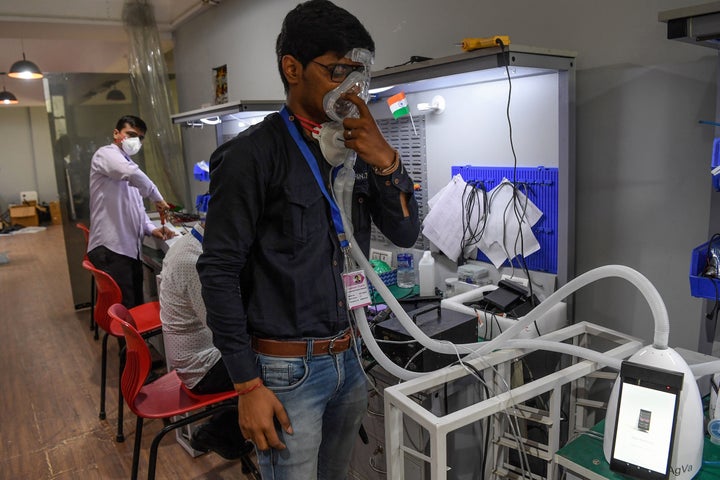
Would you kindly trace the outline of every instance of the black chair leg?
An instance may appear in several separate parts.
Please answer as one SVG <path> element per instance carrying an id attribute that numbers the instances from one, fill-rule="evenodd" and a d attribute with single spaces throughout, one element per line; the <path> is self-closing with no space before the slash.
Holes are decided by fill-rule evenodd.
<path id="1" fill-rule="evenodd" d="M 102 344 L 101 379 L 100 406 L 100 410 L 99 417 L 102 421 L 106 418 L 105 405 L 105 395 L 106 379 L 107 357 L 107 347 L 108 335 L 106 332 L 103 337 Z"/>
<path id="2" fill-rule="evenodd" d="M 159 445 L 166 434 L 176 429 L 215 414 L 236 407 L 234 402 L 222 403 L 205 409 L 164 426 L 156 435 L 152 442 L 149 455 L 148 476 L 148 480 L 154 480 L 155 477 L 156 463 Z"/>
<path id="3" fill-rule="evenodd" d="M 92 315 L 94 331 L 94 339 L 98 341 L 99 335 L 99 327 L 97 321 L 95 321 L 94 317 L 94 313 Z M 92 295 L 93 293 L 92 308 L 92 312 L 94 312 L 94 309 L 96 300 L 96 286 L 94 282 L 93 285 L 93 290 Z"/>
<path id="4" fill-rule="evenodd" d="M 132 465 L 131 480 L 137 480 L 138 476 L 139 462 L 139 458 L 141 446 L 142 437 L 143 421 L 143 417 L 137 417 L 136 425 L 135 440 L 134 444 Z"/>
<path id="5" fill-rule="evenodd" d="M 124 442 L 123 424 L 124 408 L 124 400 L 121 389 L 122 379 L 122 375 L 125 363 L 125 343 L 124 339 L 118 338 L 119 356 L 119 365 L 118 388 L 118 417 L 116 441 L 120 443 Z"/>
<path id="6" fill-rule="evenodd" d="M 90 316 L 90 323 L 89 327 L 92 332 L 94 329 L 94 339 L 98 340 L 99 336 L 96 323 L 94 317 L 94 310 L 96 298 L 96 290 L 95 279 L 91 275 L 91 284 L 90 293 L 91 297 Z"/>
<path id="7" fill-rule="evenodd" d="M 252 478 L 256 480 L 263 480 L 256 466 L 250 457 L 250 454 L 246 454 L 241 457 L 242 472 L 248 475 Z"/>

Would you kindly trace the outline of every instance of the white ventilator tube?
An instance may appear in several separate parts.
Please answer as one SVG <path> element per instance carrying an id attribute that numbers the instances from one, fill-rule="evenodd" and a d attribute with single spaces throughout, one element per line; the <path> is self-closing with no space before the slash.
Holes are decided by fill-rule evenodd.
<path id="1" fill-rule="evenodd" d="M 424 347 L 434 352 L 457 356 L 461 351 L 471 354 L 471 359 L 501 348 L 540 349 L 572 354 L 619 370 L 620 361 L 592 350 L 559 342 L 532 340 L 512 340 L 524 329 L 539 319 L 555 305 L 579 289 L 595 281 L 610 277 L 624 278 L 638 288 L 650 306 L 655 325 L 653 345 L 656 349 L 668 348 L 669 320 L 666 308 L 658 292 L 646 277 L 635 270 L 625 266 L 617 265 L 602 266 L 578 276 L 556 291 L 512 326 L 490 341 L 455 345 L 430 338 L 414 323 L 374 270 L 359 248 L 350 248 L 351 256 L 363 270 L 383 299 L 408 333 Z M 350 214 L 352 207 L 352 194 L 355 178 L 354 166 L 357 153 L 349 149 L 346 158 L 333 183 L 333 193 L 339 208 L 347 239 L 351 246 L 355 245 Z M 398 366 L 385 355 L 374 340 L 363 309 L 357 309 L 355 313 L 359 330 L 369 351 L 382 367 L 397 377 L 406 380 L 426 373 L 414 372 Z"/>
<path id="2" fill-rule="evenodd" d="M 455 355 L 460 351 L 473 354 L 469 358 L 476 357 L 500 348 L 539 349 L 566 353 L 597 362 L 619 370 L 620 361 L 592 350 L 559 342 L 532 340 L 512 340 L 525 328 L 538 320 L 555 305 L 571 294 L 590 283 L 604 278 L 615 277 L 623 278 L 637 287 L 644 296 L 650 307 L 655 324 L 654 339 L 653 343 L 656 349 L 664 349 L 668 347 L 669 323 L 667 311 L 660 295 L 648 279 L 634 269 L 619 265 L 609 265 L 596 268 L 577 277 L 563 286 L 497 337 L 487 342 L 455 345 L 430 338 L 414 323 L 371 266 L 358 247 L 350 249 L 352 257 L 364 271 L 385 302 L 408 333 L 424 347 L 434 352 Z M 350 151 L 334 182 L 334 194 L 340 208 L 346 236 L 351 245 L 355 245 L 349 213 L 352 207 L 352 193 L 355 177 L 354 172 L 355 152 Z M 355 312 L 359 328 L 366 346 L 375 359 L 390 373 L 404 380 L 416 377 L 428 372 L 421 373 L 410 371 L 398 366 L 385 355 L 374 340 L 365 316 L 364 310 L 358 308 Z"/>

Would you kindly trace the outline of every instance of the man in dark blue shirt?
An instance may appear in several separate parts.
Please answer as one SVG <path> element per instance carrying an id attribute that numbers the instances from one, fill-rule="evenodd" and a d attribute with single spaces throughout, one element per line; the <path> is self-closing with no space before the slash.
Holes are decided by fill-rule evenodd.
<path id="1" fill-rule="evenodd" d="M 202 254 L 197 264 L 209 326 L 238 393 L 239 421 L 244 435 L 255 443 L 263 478 L 344 478 L 367 400 L 367 386 L 355 349 L 342 278 L 347 258 L 330 194 L 331 154 L 322 145 L 322 129 L 333 127 L 324 100 L 356 72 L 369 73 L 369 65 L 356 59 L 370 58 L 375 47 L 371 36 L 354 15 L 326 0 L 313 0 L 300 4 L 286 16 L 276 46 L 278 66 L 286 93 L 286 107 L 215 150 L 210 161 L 211 176 L 209 205 Z M 368 255 L 371 221 L 397 246 L 412 247 L 420 229 L 412 182 L 397 152 L 386 142 L 363 100 L 353 94 L 341 94 L 344 108 L 355 111 L 355 116 L 333 124 L 342 132 L 345 147 L 357 153 L 351 215 L 356 246 Z"/>

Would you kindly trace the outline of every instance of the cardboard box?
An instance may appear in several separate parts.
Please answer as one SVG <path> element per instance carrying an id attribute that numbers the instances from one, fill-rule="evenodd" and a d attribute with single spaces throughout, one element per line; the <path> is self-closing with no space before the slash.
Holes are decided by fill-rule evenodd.
<path id="1" fill-rule="evenodd" d="M 24 205 L 20 206 L 9 206 L 11 221 L 12 224 L 17 224 L 25 226 L 39 226 L 39 219 L 35 206 L 27 206 Z"/>
<path id="2" fill-rule="evenodd" d="M 54 225 L 58 225 L 62 224 L 62 217 L 60 205 L 59 201 L 52 201 L 54 202 L 49 202 L 49 206 L 52 224 Z"/>

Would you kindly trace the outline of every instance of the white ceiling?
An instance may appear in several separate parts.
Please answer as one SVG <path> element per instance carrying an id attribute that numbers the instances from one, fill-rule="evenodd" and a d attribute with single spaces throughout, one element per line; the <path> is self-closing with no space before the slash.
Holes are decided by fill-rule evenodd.
<path id="1" fill-rule="evenodd" d="M 122 21 L 123 6 L 127 0 L 0 0 L 0 72 L 6 72 L 15 61 L 22 59 L 23 49 L 27 59 L 35 63 L 44 73 L 127 73 L 128 40 Z M 163 50 L 167 52 L 172 49 L 172 31 L 187 20 L 218 4 L 222 0 L 131 0 L 136 1 L 147 1 L 153 8 Z M 13 79 L 1 74 L 0 89 L 2 84 L 20 100 L 19 105 L 2 107 L 7 108 L 44 105 L 42 81 Z"/>

